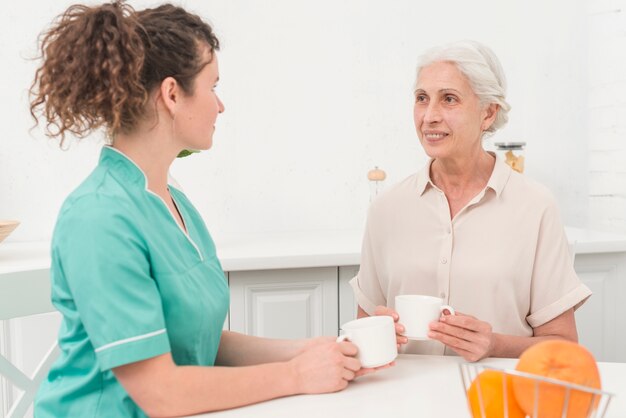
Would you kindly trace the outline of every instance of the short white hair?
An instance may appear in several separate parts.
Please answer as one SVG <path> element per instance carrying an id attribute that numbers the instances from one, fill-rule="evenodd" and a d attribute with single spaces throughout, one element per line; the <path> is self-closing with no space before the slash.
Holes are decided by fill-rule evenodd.
<path id="1" fill-rule="evenodd" d="M 468 80 L 474 92 L 478 97 L 482 105 L 497 104 L 499 107 L 496 118 L 492 124 L 486 131 L 492 133 L 504 126 L 508 120 L 508 112 L 511 108 L 506 99 L 506 79 L 501 65 L 498 59 L 491 49 L 479 42 L 467 41 L 459 41 L 430 49 L 420 56 L 418 61 L 416 83 L 420 73 L 423 68 L 437 62 L 449 62 L 455 65 Z"/>

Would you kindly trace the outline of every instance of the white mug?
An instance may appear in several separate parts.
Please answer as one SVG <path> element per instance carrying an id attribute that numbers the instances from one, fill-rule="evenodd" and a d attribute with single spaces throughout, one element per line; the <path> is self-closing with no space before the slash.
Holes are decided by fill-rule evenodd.
<path id="1" fill-rule="evenodd" d="M 392 362 L 398 356 L 395 329 L 393 318 L 389 316 L 373 316 L 358 319 L 345 323 L 341 328 L 343 332 L 337 339 L 337 343 L 346 340 L 350 341 L 356 345 L 358 349 L 357 358 L 360 360 L 362 367 L 369 368 L 382 366 Z"/>
<path id="2" fill-rule="evenodd" d="M 450 305 L 445 305 L 443 299 L 431 296 L 421 295 L 399 295 L 395 297 L 395 309 L 399 316 L 399 321 L 405 328 L 403 335 L 410 339 L 417 340 L 428 340 L 429 323 L 438 319 L 442 314 L 444 310 L 448 310 L 452 316 L 456 313 Z"/>

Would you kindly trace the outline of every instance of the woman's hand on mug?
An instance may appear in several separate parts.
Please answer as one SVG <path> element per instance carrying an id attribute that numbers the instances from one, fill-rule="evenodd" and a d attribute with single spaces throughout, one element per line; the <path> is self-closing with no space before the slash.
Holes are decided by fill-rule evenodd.
<path id="1" fill-rule="evenodd" d="M 357 347 L 349 341 L 345 341 L 338 343 L 332 339 L 316 339 L 315 343 L 308 349 L 288 362 L 293 372 L 298 393 L 309 394 L 334 392 L 342 390 L 347 386 L 349 381 L 353 380 L 362 369 L 359 360 L 354 357 L 357 353 Z"/>
<path id="2" fill-rule="evenodd" d="M 428 337 L 441 342 L 450 348 L 466 360 L 473 362 L 490 356 L 494 349 L 495 339 L 491 325 L 472 316 L 457 312 L 456 315 L 444 315 L 437 321 L 430 322 Z"/>
<path id="3" fill-rule="evenodd" d="M 390 316 L 393 318 L 395 325 L 396 338 L 398 349 L 402 345 L 408 343 L 408 338 L 401 334 L 405 331 L 404 327 L 399 321 L 399 316 L 397 312 L 393 309 L 385 306 L 380 305 L 375 308 L 375 316 Z"/>

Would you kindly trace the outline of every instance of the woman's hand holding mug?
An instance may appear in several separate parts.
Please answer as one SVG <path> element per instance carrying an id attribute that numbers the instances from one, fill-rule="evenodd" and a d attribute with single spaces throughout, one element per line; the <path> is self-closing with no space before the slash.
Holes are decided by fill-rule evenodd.
<path id="1" fill-rule="evenodd" d="M 444 315 L 455 315 L 455 310 L 450 306 L 445 304 L 443 299 L 436 297 L 424 295 L 407 295 L 399 295 L 395 297 L 395 308 L 404 328 L 403 334 L 407 339 L 416 340 L 428 340 L 432 338 L 428 335 L 430 322 L 436 321 Z"/>
<path id="2" fill-rule="evenodd" d="M 402 345 L 408 343 L 409 339 L 428 340 L 428 326 L 430 322 L 437 319 L 442 315 L 454 315 L 455 311 L 451 306 L 445 305 L 442 299 L 430 296 L 418 295 L 398 295 L 395 299 L 395 309 L 384 306 L 377 306 L 375 310 L 375 316 L 389 316 L 393 318 L 395 323 L 396 340 L 398 348 Z"/>
<path id="3" fill-rule="evenodd" d="M 433 339 L 441 342 L 450 348 L 467 361 L 474 362 L 491 355 L 495 348 L 496 335 L 492 332 L 492 328 L 490 324 L 486 322 L 469 315 L 459 313 L 455 316 L 446 316 L 442 317 L 437 321 L 433 321 L 430 325 L 430 330 L 428 336 Z"/>

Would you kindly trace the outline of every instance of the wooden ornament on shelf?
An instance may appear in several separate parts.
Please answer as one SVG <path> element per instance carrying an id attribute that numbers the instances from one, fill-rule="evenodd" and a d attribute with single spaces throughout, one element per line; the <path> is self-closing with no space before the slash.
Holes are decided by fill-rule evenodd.
<path id="1" fill-rule="evenodd" d="M 373 181 L 384 181 L 386 178 L 386 172 L 378 168 L 378 166 L 375 166 L 375 168 L 369 171 L 367 176 L 368 180 Z"/>
<path id="2" fill-rule="evenodd" d="M 386 178 L 386 174 L 383 170 L 378 168 L 376 165 L 372 170 L 368 171 L 367 177 L 370 183 L 370 202 L 375 198 L 382 189 L 382 183 Z"/>

